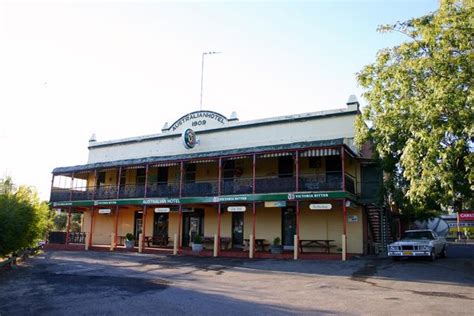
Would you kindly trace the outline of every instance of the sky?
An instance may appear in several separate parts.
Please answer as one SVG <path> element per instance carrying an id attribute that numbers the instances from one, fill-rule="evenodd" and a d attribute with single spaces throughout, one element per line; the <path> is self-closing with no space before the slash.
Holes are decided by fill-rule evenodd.
<path id="1" fill-rule="evenodd" d="M 437 9 L 438 0 L 360 1 L 207 1 L 71 1 L 0 1 L 0 177 L 12 176 L 14 183 L 35 186 L 43 199 L 49 199 L 52 170 L 56 167 L 86 164 L 88 155 L 88 140 L 94 132 L 98 141 L 160 133 L 165 122 L 172 123 L 184 114 L 200 109 L 201 67 L 202 52 L 215 51 L 223 53 L 205 56 L 203 91 L 203 109 L 215 111 L 229 117 L 234 110 L 241 121 L 344 107 L 350 94 L 355 94 L 363 106 L 362 89 L 357 85 L 356 73 L 374 61 L 378 50 L 409 40 L 398 34 L 381 34 L 376 32 L 377 26 L 427 14 Z"/>

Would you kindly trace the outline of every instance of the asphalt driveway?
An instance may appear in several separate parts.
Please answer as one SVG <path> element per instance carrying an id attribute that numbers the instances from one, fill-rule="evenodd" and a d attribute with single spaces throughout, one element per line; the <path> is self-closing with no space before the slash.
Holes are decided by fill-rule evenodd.
<path id="1" fill-rule="evenodd" d="M 85 252 L 49 252 L 39 255 L 16 269 L 0 273 L 0 315 L 63 315 L 68 314 L 91 315 L 188 315 L 234 315 L 339 314 L 347 315 L 380 314 L 471 315 L 474 306 L 474 246 L 461 246 L 467 249 L 451 247 L 454 257 L 431 262 L 422 260 L 403 260 L 395 263 L 388 259 L 368 258 L 351 260 L 346 262 L 310 261 L 246 260 L 238 259 L 179 257 L 129 253 Z"/>

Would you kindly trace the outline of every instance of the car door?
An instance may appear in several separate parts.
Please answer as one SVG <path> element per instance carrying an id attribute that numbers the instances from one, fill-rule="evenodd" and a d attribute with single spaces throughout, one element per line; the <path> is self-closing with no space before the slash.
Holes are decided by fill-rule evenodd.
<path id="1" fill-rule="evenodd" d="M 433 231 L 432 233 L 434 240 L 433 239 L 433 244 L 435 252 L 435 254 L 439 254 L 440 253 L 442 249 L 440 248 L 442 247 L 440 239 L 436 232 Z"/>

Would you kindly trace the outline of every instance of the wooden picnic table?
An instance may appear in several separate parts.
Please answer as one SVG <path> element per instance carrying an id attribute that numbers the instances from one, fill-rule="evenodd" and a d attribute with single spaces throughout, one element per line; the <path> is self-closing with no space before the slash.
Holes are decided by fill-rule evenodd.
<path id="1" fill-rule="evenodd" d="M 265 251 L 265 247 L 270 245 L 267 243 L 265 243 L 266 239 L 255 239 L 255 250 L 258 251 L 264 252 Z M 247 239 L 244 239 L 244 241 L 246 245 L 247 246 L 243 248 L 245 249 L 243 250 L 248 249 L 248 248 L 250 244 L 249 241 L 251 240 Z"/>
<path id="2" fill-rule="evenodd" d="M 231 242 L 232 241 L 231 238 L 227 237 L 220 237 L 220 240 L 221 250 L 225 250 L 228 249 Z M 203 236 L 203 243 L 214 243 L 214 237 L 205 236 L 204 238 Z"/>
<path id="3" fill-rule="evenodd" d="M 169 241 L 169 237 L 165 235 L 157 235 L 155 236 L 145 236 L 144 238 L 144 242 L 148 245 L 146 246 L 151 247 L 151 244 L 159 246 L 168 246 Z"/>
<path id="4" fill-rule="evenodd" d="M 300 253 L 303 253 L 303 248 L 321 248 L 325 249 L 326 253 L 329 253 L 331 248 L 337 246 L 333 244 L 330 243 L 335 241 L 336 240 L 318 239 L 300 239 L 299 242 L 299 249 Z"/>

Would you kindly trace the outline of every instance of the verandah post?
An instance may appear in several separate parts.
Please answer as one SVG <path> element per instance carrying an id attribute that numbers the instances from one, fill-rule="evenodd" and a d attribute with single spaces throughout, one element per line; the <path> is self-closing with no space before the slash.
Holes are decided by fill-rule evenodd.
<path id="1" fill-rule="evenodd" d="M 252 234 L 251 238 L 252 240 L 250 244 L 250 245 L 252 248 L 252 256 L 255 252 L 255 247 L 256 229 L 256 204 L 254 201 L 252 204 Z"/>
<path id="2" fill-rule="evenodd" d="M 144 240 L 146 236 L 146 228 L 147 210 L 147 205 L 144 205 L 143 215 L 142 226 L 142 237 L 140 241 L 140 251 L 141 253 L 144 247 Z"/>
<path id="3" fill-rule="evenodd" d="M 68 208 L 67 220 L 66 237 L 66 244 L 69 244 L 70 240 L 70 235 L 71 219 L 71 207 Z"/>
<path id="4" fill-rule="evenodd" d="M 117 246 L 118 236 L 118 231 L 119 213 L 119 207 L 117 204 L 116 208 L 115 221 L 114 239 L 114 250 Z"/>
<path id="5" fill-rule="evenodd" d="M 345 151 L 344 146 L 341 146 L 341 157 L 342 181 L 342 191 L 344 191 L 346 190 L 345 177 Z"/>
<path id="6" fill-rule="evenodd" d="M 182 232 L 182 206 L 180 203 L 178 213 L 179 220 L 178 218 L 178 249 L 181 250 L 182 248 L 182 238 L 181 240 Z"/>
<path id="7" fill-rule="evenodd" d="M 220 243 L 221 237 L 221 205 L 222 204 L 218 203 L 218 222 L 217 239 L 217 256 L 221 255 L 220 254 L 221 248 L 221 241 Z"/>
<path id="8" fill-rule="evenodd" d="M 346 199 L 344 199 L 342 200 L 343 204 L 343 226 L 342 245 L 342 261 L 344 261 L 346 260 L 347 252 L 347 214 Z"/>

